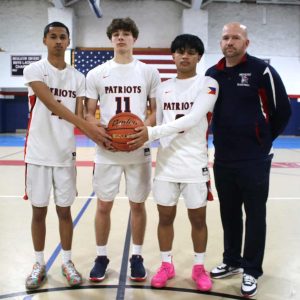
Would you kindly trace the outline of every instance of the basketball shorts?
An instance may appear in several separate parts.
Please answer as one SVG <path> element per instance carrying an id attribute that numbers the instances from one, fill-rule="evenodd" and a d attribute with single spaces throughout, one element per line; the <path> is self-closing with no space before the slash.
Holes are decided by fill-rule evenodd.
<path id="1" fill-rule="evenodd" d="M 146 162 L 148 163 L 136 164 L 121 165 L 99 164 L 95 164 L 94 174 L 93 181 L 93 188 L 98 198 L 104 201 L 113 201 L 119 192 L 120 185 L 121 179 L 122 174 L 124 173 L 126 189 L 125 192 L 130 201 L 138 203 L 144 202 L 147 198 L 151 190 L 151 173 L 152 169 L 151 162 Z"/>
<path id="2" fill-rule="evenodd" d="M 154 179 L 153 188 L 153 197 L 155 202 L 160 205 L 165 206 L 173 206 L 177 205 L 180 196 L 181 194 L 183 198 L 187 209 L 194 209 L 206 206 L 207 202 L 207 197 L 208 193 L 207 186 L 206 182 L 194 183 L 180 183 L 165 181 Z"/>
<path id="3" fill-rule="evenodd" d="M 77 191 L 76 190 L 76 166 L 68 167 L 53 167 L 29 164 L 27 164 L 26 183 L 26 192 L 33 206 L 40 207 L 44 207 L 48 206 L 52 189 L 53 187 L 53 193 L 54 201 L 57 206 L 64 207 L 68 207 L 72 205 L 75 199 Z"/>

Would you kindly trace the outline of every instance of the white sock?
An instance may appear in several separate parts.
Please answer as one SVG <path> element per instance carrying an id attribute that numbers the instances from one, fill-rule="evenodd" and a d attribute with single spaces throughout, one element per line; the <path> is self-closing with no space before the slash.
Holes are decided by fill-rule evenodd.
<path id="1" fill-rule="evenodd" d="M 170 251 L 161 251 L 161 256 L 162 262 L 165 262 L 172 263 L 172 252 Z"/>
<path id="2" fill-rule="evenodd" d="M 41 265 L 45 265 L 44 255 L 44 251 L 35 251 L 35 256 L 36 262 L 37 262 Z"/>
<path id="3" fill-rule="evenodd" d="M 142 251 L 142 245 L 138 245 L 132 244 L 132 255 L 141 255 Z"/>
<path id="4" fill-rule="evenodd" d="M 107 246 L 105 245 L 103 246 L 96 246 L 96 250 L 97 256 L 107 256 Z"/>
<path id="5" fill-rule="evenodd" d="M 194 265 L 204 265 L 205 252 L 201 253 L 194 253 Z"/>
<path id="6" fill-rule="evenodd" d="M 65 264 L 69 261 L 71 261 L 71 250 L 63 250 L 62 248 L 62 260 L 63 264 Z"/>

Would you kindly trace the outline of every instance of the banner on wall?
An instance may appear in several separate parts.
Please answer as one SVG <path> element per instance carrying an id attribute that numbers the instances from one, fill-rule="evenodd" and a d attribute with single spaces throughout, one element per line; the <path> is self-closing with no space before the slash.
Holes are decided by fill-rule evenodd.
<path id="1" fill-rule="evenodd" d="M 11 75 L 14 76 L 23 76 L 23 69 L 24 69 L 26 65 L 28 65 L 33 62 L 39 61 L 42 57 L 41 55 L 11 55 Z"/>

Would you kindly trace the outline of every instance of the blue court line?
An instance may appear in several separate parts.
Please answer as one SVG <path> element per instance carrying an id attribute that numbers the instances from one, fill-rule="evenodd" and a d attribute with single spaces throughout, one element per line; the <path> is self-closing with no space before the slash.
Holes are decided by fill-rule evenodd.
<path id="1" fill-rule="evenodd" d="M 84 212 L 85 212 L 91 201 L 93 196 L 96 194 L 93 192 L 88 199 L 84 205 L 79 212 L 77 216 L 73 222 L 73 230 L 77 224 L 82 216 Z M 49 268 L 50 269 L 58 255 L 62 248 L 61 245 L 61 243 L 60 242 L 49 259 L 46 264 L 46 271 L 48 272 Z"/>
<path id="2" fill-rule="evenodd" d="M 280 136 L 274 141 L 273 146 L 274 148 L 287 149 L 300 149 L 300 136 Z M 0 147 L 24 147 L 25 139 L 25 135 L 15 135 L 0 135 Z M 94 147 L 95 143 L 89 139 L 85 136 L 81 135 L 76 135 L 76 145 L 79 147 Z M 208 144 L 209 148 L 213 147 L 212 140 L 212 135 L 209 135 Z M 151 143 L 151 147 L 158 147 L 159 143 L 155 141 Z"/>
<path id="3" fill-rule="evenodd" d="M 131 234 L 131 225 L 130 227 L 131 221 L 131 213 L 129 213 L 129 216 L 126 234 L 122 258 L 121 267 L 119 278 L 119 282 L 117 292 L 116 300 L 124 300 L 125 298 L 126 281 L 127 277 L 128 262 Z"/>

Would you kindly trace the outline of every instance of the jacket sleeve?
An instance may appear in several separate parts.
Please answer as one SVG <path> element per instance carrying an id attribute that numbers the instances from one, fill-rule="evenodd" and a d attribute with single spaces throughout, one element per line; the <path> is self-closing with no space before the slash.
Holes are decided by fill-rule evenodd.
<path id="1" fill-rule="evenodd" d="M 263 93 L 267 99 L 268 107 L 268 111 L 269 119 L 273 141 L 275 139 L 282 133 L 288 122 L 291 114 L 291 110 L 290 101 L 287 94 L 283 83 L 279 75 L 274 68 L 268 65 L 265 69 L 263 73 L 263 85 L 262 89 Z"/>

